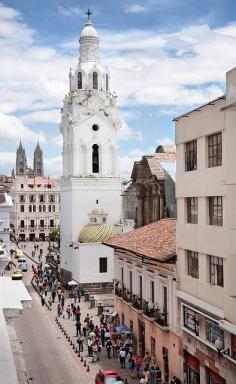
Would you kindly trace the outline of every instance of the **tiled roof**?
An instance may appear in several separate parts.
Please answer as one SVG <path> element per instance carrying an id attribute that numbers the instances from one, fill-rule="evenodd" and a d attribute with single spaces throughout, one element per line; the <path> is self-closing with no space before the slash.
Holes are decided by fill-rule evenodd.
<path id="1" fill-rule="evenodd" d="M 146 257 L 153 258 L 161 262 L 166 262 L 172 259 L 176 254 L 176 220 L 174 219 L 166 218 L 161 220 L 142 227 L 129 232 L 124 234 L 118 235 L 111 239 L 102 243 L 116 249 L 125 250 L 130 252 L 136 254 Z"/>

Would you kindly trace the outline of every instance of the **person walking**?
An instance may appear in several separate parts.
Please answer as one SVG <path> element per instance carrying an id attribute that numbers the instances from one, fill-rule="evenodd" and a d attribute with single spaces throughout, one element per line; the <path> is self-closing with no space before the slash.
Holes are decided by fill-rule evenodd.
<path id="1" fill-rule="evenodd" d="M 42 293 L 41 296 L 41 303 L 43 307 L 45 304 L 45 298 L 46 298 L 44 293 Z"/>
<path id="2" fill-rule="evenodd" d="M 70 304 L 68 304 L 66 309 L 67 317 L 68 315 L 68 320 L 69 320 L 71 315 L 71 311 Z"/>
<path id="3" fill-rule="evenodd" d="M 105 377 L 102 371 L 100 369 L 99 372 L 96 374 L 95 379 L 95 384 L 103 384 L 105 380 Z"/>
<path id="4" fill-rule="evenodd" d="M 138 380 L 139 379 L 141 378 L 141 371 L 142 359 L 140 354 L 138 354 L 135 359 L 135 367 Z"/>
<path id="5" fill-rule="evenodd" d="M 135 361 L 133 356 L 129 358 L 129 367 L 130 375 L 131 379 L 134 379 L 135 377 L 135 371 L 134 373 L 135 369 Z"/>
<path id="6" fill-rule="evenodd" d="M 112 343 L 111 345 L 111 341 L 109 338 L 106 342 L 106 347 L 108 360 L 109 359 L 112 357 L 110 355 L 111 351 Z"/>
<path id="7" fill-rule="evenodd" d="M 98 344 L 95 342 L 92 347 L 93 356 L 92 361 L 92 362 L 96 362 L 99 361 L 99 355 Z"/>
<path id="8" fill-rule="evenodd" d="M 80 335 L 77 340 L 77 341 L 79 348 L 79 352 L 83 352 L 84 350 L 84 346 L 83 348 L 84 342 L 84 336 L 82 335 Z"/>
<path id="9" fill-rule="evenodd" d="M 62 308 L 62 310 L 64 310 L 65 302 L 65 298 L 66 297 L 62 296 L 60 301 Z"/>
<path id="10" fill-rule="evenodd" d="M 157 384 L 157 369 L 153 366 L 151 366 L 150 373 L 150 384 Z"/>
<path id="11" fill-rule="evenodd" d="M 159 367 L 156 368 L 157 372 L 157 383 L 160 384 L 162 383 L 162 375 L 161 371 Z"/>
<path id="12" fill-rule="evenodd" d="M 82 329 L 84 337 L 86 337 L 87 333 L 87 325 L 86 318 L 83 322 L 82 327 Z"/>
<path id="13" fill-rule="evenodd" d="M 100 333 L 102 346 L 103 348 L 105 345 L 105 330 L 103 324 L 100 329 Z"/>
<path id="14" fill-rule="evenodd" d="M 117 344 L 116 337 L 112 337 L 112 345 L 113 357 L 116 358 L 118 357 L 118 348 Z"/>
<path id="15" fill-rule="evenodd" d="M 52 290 L 51 297 L 52 295 L 52 302 L 54 303 L 55 302 L 56 292 L 55 290 Z"/>
<path id="16" fill-rule="evenodd" d="M 121 349 L 119 353 L 120 363 L 121 368 L 125 368 L 126 351 L 125 349 L 124 349 L 125 348 Z"/>
<path id="17" fill-rule="evenodd" d="M 149 369 L 151 358 L 151 357 L 147 351 L 143 360 L 144 366 L 145 368 Z"/>
<path id="18" fill-rule="evenodd" d="M 51 296 L 48 300 L 48 304 L 50 312 L 52 309 L 52 299 Z"/>
<path id="19" fill-rule="evenodd" d="M 76 325 L 75 323 L 76 329 L 76 336 L 77 338 L 79 333 L 80 337 L 82 335 L 81 330 L 81 322 L 80 321 L 76 321 Z"/>
<path id="20" fill-rule="evenodd" d="M 58 300 L 59 303 L 61 300 L 62 290 L 60 286 L 57 290 Z"/>
<path id="21" fill-rule="evenodd" d="M 93 342 L 91 337 L 89 337 L 87 341 L 88 351 L 88 356 L 91 357 L 92 355 L 92 348 Z"/>

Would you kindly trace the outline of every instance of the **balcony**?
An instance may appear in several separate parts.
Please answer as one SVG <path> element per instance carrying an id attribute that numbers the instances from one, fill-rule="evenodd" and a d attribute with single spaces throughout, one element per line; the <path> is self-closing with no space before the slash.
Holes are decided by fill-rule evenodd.
<path id="1" fill-rule="evenodd" d="M 119 297 L 123 298 L 126 302 L 130 302 L 132 301 L 132 297 L 133 295 L 131 291 L 130 291 L 120 284 L 117 284 L 115 288 L 115 294 Z"/>
<path id="2" fill-rule="evenodd" d="M 167 308 L 165 307 L 163 307 L 162 313 L 160 309 L 161 308 L 156 308 L 155 311 L 155 318 L 154 322 L 160 326 L 163 331 L 168 331 L 168 315 Z"/>

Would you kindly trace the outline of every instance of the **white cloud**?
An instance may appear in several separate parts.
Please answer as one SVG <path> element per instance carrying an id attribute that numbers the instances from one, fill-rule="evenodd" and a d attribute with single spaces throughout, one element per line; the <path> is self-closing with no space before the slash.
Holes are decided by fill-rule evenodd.
<path id="1" fill-rule="evenodd" d="M 156 140 L 157 146 L 160 145 L 167 146 L 171 146 L 175 145 L 173 139 L 169 137 L 162 137 L 164 138 L 159 138 Z"/>
<path id="2" fill-rule="evenodd" d="M 37 111 L 25 114 L 20 116 L 20 119 L 24 122 L 28 123 L 29 122 L 36 122 L 49 123 L 53 123 L 58 124 L 60 121 L 60 113 L 59 109 L 55 109 L 51 110 Z"/>
<path id="3" fill-rule="evenodd" d="M 1 168 L 7 166 L 12 166 L 12 168 L 15 164 L 16 157 L 16 153 L 14 152 L 0 152 L 0 162 Z"/>
<path id="4" fill-rule="evenodd" d="M 125 120 L 122 120 L 122 126 L 118 134 L 118 138 L 122 140 L 128 140 L 132 139 L 133 140 L 142 141 L 143 139 L 142 133 L 141 131 L 137 131 L 133 129 L 133 128 L 129 126 Z"/>
<path id="5" fill-rule="evenodd" d="M 64 16 L 79 16 L 83 15 L 83 13 L 81 9 L 77 6 L 73 7 L 69 7 L 67 8 L 62 6 L 58 6 L 58 13 Z"/>
<path id="6" fill-rule="evenodd" d="M 137 161 L 141 160 L 142 156 L 147 155 L 152 155 L 156 149 L 150 148 L 146 150 L 142 150 L 138 148 L 136 148 L 131 150 L 125 155 L 120 155 L 118 161 L 118 168 L 119 174 L 123 177 L 127 179 L 130 179 L 132 170 L 133 168 L 134 162 Z"/>
<path id="7" fill-rule="evenodd" d="M 45 175 L 50 176 L 62 176 L 62 156 L 54 156 L 56 157 L 45 158 L 44 161 L 44 169 Z"/>
<path id="8" fill-rule="evenodd" d="M 25 126 L 17 117 L 10 115 L 4 114 L 0 112 L 0 142 L 1 144 L 6 143 L 18 143 L 21 138 L 23 140 L 21 141 L 37 142 L 38 140 L 41 142 L 45 142 L 45 137 L 43 133 L 39 132 L 33 131 Z"/>
<path id="9" fill-rule="evenodd" d="M 63 145 L 63 138 L 61 134 L 58 135 L 53 137 L 49 140 L 51 144 L 61 148 Z"/>
<path id="10" fill-rule="evenodd" d="M 124 9 L 124 12 L 127 13 L 133 13 L 135 14 L 146 13 L 150 11 L 148 7 L 143 5 L 137 4 L 129 4 L 131 5 L 126 5 Z"/>

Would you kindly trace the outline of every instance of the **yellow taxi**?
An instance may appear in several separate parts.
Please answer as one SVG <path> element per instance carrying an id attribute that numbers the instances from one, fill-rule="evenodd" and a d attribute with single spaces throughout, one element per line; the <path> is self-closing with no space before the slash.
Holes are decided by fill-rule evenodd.
<path id="1" fill-rule="evenodd" d="M 18 269 L 14 271 L 11 276 L 12 276 L 12 280 L 21 280 L 23 278 L 23 274 L 21 270 Z"/>

